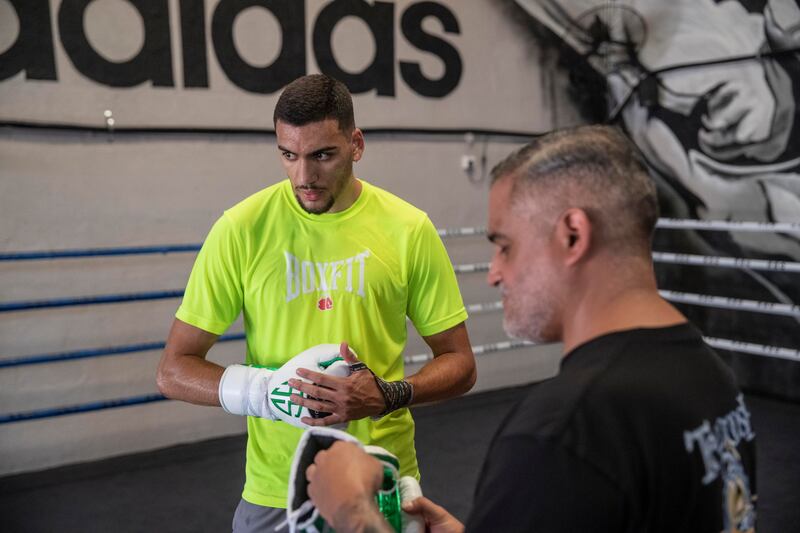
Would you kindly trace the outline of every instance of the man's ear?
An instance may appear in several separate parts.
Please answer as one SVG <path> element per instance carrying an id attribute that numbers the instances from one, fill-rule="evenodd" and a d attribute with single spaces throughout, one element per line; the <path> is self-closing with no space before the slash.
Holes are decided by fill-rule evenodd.
<path id="1" fill-rule="evenodd" d="M 575 208 L 570 208 L 563 212 L 559 218 L 556 230 L 556 234 L 557 240 L 565 258 L 565 265 L 570 266 L 576 264 L 588 255 L 592 245 L 593 228 L 590 220 L 587 214 L 583 209 Z"/>
<path id="2" fill-rule="evenodd" d="M 353 146 L 353 161 L 355 162 L 360 160 L 364 152 L 365 147 L 365 143 L 363 133 L 359 128 L 354 128 L 351 139 Z"/>

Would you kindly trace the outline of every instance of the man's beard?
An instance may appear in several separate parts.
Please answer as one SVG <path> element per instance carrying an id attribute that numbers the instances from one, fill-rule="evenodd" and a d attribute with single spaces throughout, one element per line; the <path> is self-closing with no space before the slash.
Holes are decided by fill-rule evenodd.
<path id="1" fill-rule="evenodd" d="M 299 195 L 295 194 L 296 199 L 300 207 L 306 212 L 310 214 L 318 215 L 323 214 L 327 212 L 331 209 L 335 202 L 335 198 L 332 194 L 327 202 L 321 207 L 315 208 L 310 208 L 305 205 L 302 201 Z"/>
<path id="2" fill-rule="evenodd" d="M 503 328 L 508 337 L 530 341 L 535 343 L 550 342 L 554 340 L 553 333 L 546 330 L 551 326 L 556 309 L 556 302 L 552 295 L 542 290 L 525 290 L 524 285 L 504 294 L 504 313 Z M 540 282 L 538 286 L 543 287 L 547 286 Z"/>

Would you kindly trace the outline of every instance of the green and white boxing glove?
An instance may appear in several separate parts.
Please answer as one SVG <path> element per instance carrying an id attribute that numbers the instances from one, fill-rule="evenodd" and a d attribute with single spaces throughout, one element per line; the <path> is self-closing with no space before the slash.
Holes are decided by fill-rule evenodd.
<path id="1" fill-rule="evenodd" d="M 299 377 L 296 372 L 299 367 L 317 372 L 340 377 L 350 376 L 350 366 L 341 358 L 338 344 L 320 344 L 304 351 L 294 357 L 273 373 L 269 380 L 267 402 L 273 416 L 278 419 L 302 429 L 309 427 L 300 420 L 304 417 L 315 418 L 322 418 L 329 413 L 320 413 L 291 402 L 291 394 L 306 396 L 301 392 L 288 385 L 288 379 L 297 379 L 301 381 L 309 382 L 309 380 Z"/>
<path id="2" fill-rule="evenodd" d="M 302 379 L 296 373 L 297 369 L 303 368 L 318 372 L 346 378 L 350 373 L 349 365 L 339 356 L 339 344 L 320 344 L 304 351 L 294 357 L 277 369 L 245 365 L 232 365 L 226 368 L 220 381 L 219 388 L 220 403 L 225 411 L 236 415 L 255 416 L 271 420 L 280 420 L 303 429 L 309 427 L 300 421 L 301 417 L 322 418 L 328 413 L 319 413 L 293 403 L 290 398 L 292 394 L 304 395 L 303 393 L 294 389 L 287 384 L 289 379 Z"/>
<path id="3" fill-rule="evenodd" d="M 412 476 L 399 476 L 399 463 L 398 458 L 381 447 L 368 445 L 363 449 L 382 463 L 384 470 L 383 484 L 376 495 L 376 502 L 380 511 L 396 532 L 401 533 L 424 533 L 425 529 L 424 519 L 418 515 L 411 515 L 402 511 L 402 504 L 422 496 L 421 488 L 418 481 Z"/>
<path id="4" fill-rule="evenodd" d="M 327 449 L 339 440 L 351 442 L 359 446 L 382 463 L 384 471 L 383 484 L 375 496 L 375 502 L 383 516 L 397 533 L 425 533 L 425 523 L 421 516 L 408 514 L 402 511 L 402 503 L 422 496 L 420 485 L 415 478 L 408 476 L 400 477 L 398 458 L 379 446 L 363 446 L 356 437 L 337 429 L 322 427 L 312 427 L 303 434 L 294 455 L 289 481 L 286 522 L 291 533 L 328 533 L 334 531 L 320 515 L 307 493 L 308 483 L 305 475 L 306 469 L 313 463 L 317 452 Z"/>

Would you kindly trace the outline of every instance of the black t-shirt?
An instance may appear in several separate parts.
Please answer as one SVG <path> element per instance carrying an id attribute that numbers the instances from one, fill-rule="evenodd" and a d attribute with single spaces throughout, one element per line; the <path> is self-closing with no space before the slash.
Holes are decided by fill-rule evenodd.
<path id="1" fill-rule="evenodd" d="M 563 359 L 559 375 L 532 387 L 501 424 L 484 462 L 467 531 L 594 532 L 693 532 L 748 531 L 755 527 L 755 438 L 748 409 L 729 369 L 706 344 L 693 326 L 687 324 L 663 328 L 630 330 L 603 335 L 576 348 Z"/>

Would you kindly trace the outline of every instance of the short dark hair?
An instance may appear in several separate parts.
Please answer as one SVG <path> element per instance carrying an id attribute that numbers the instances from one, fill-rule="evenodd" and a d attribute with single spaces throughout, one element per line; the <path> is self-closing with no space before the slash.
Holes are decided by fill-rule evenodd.
<path id="1" fill-rule="evenodd" d="M 612 126 L 592 125 L 558 130 L 537 138 L 509 156 L 491 170 L 492 183 L 510 175 L 514 180 L 512 204 L 518 204 L 531 197 L 543 198 L 557 209 L 576 207 L 584 209 L 599 231 L 599 236 L 603 242 L 615 242 L 618 246 L 650 249 L 654 229 L 659 215 L 656 188 L 642 156 L 634 144 L 618 129 Z"/>
<path id="2" fill-rule="evenodd" d="M 279 120 L 291 125 L 298 126 L 331 118 L 337 120 L 341 131 L 351 131 L 355 126 L 352 98 L 348 89 L 342 82 L 323 74 L 313 74 L 298 78 L 285 87 L 274 109 L 273 122 L 275 126 Z"/>

